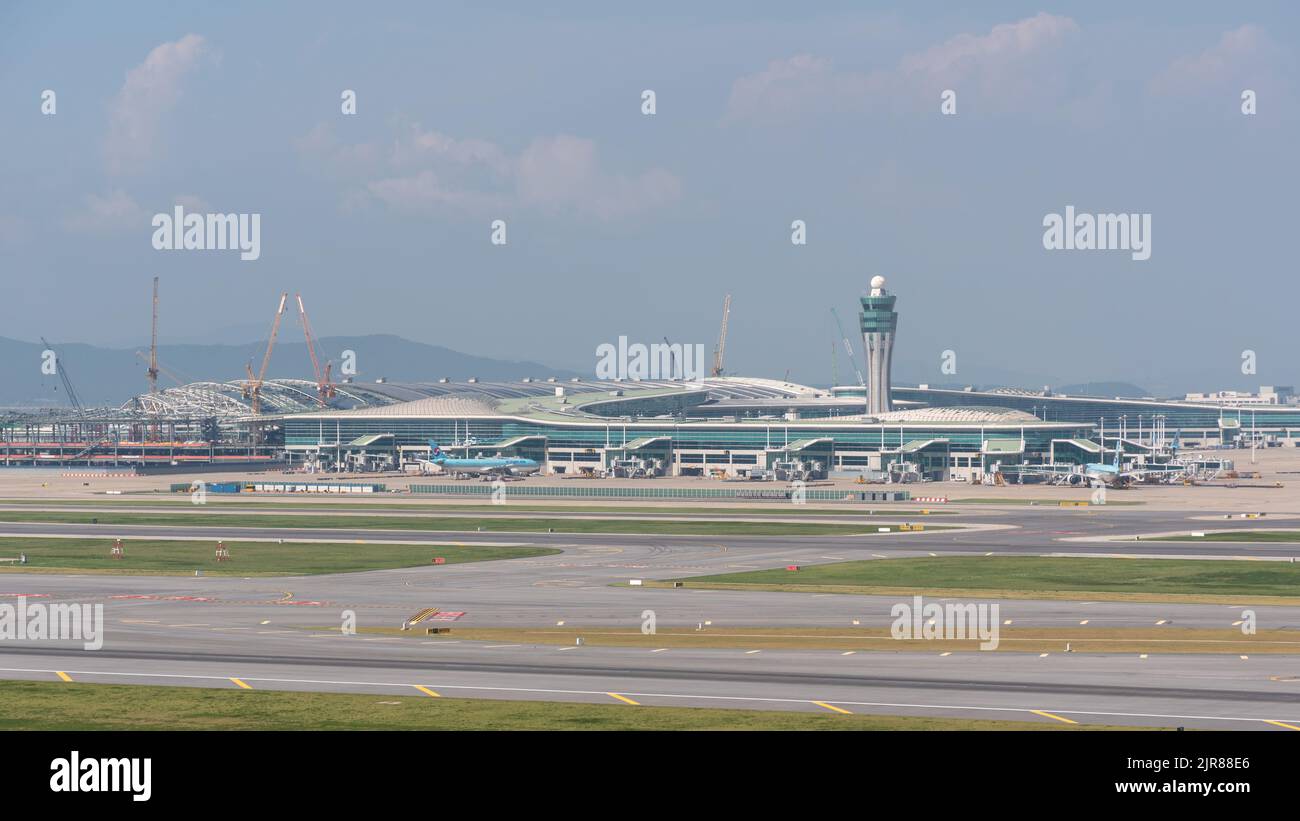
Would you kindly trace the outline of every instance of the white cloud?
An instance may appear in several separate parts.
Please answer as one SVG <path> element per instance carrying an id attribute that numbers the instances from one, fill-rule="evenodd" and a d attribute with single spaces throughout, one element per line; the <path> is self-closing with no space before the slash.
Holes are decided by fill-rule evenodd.
<path id="1" fill-rule="evenodd" d="M 1015 22 L 995 25 L 987 35 L 960 34 L 939 45 L 906 57 L 900 62 L 900 71 L 905 74 L 921 74 L 937 77 L 953 77 L 968 73 L 1002 69 L 1021 59 L 1041 54 L 1044 49 L 1058 43 L 1065 37 L 1079 30 L 1078 24 L 1070 18 L 1040 13 L 1034 17 Z"/>
<path id="2" fill-rule="evenodd" d="M 195 67 L 206 48 L 204 39 L 200 35 L 189 34 L 176 41 L 164 43 L 151 50 L 144 62 L 128 71 L 124 84 L 111 102 L 109 128 L 105 143 L 105 155 L 110 173 L 117 174 L 132 173 L 143 167 L 157 150 L 158 131 L 162 118 L 180 99 L 183 78 Z"/>
<path id="3" fill-rule="evenodd" d="M 874 81 L 869 75 L 849 72 L 835 72 L 830 60 L 809 55 L 800 55 L 772 61 L 763 71 L 737 79 L 734 83 L 727 108 L 727 119 L 755 119 L 760 120 L 785 119 L 795 115 L 827 108 L 837 100 L 848 100 L 864 94 Z"/>
<path id="4" fill-rule="evenodd" d="M 119 188 L 104 195 L 88 194 L 83 197 L 83 207 L 66 218 L 65 225 L 70 231 L 89 234 L 109 234 L 134 229 L 140 230 L 143 236 L 147 236 L 151 217 L 130 195 Z"/>
<path id="5" fill-rule="evenodd" d="M 173 204 L 182 206 L 186 213 L 209 213 L 211 210 L 207 202 L 196 195 L 188 194 L 176 194 L 173 198 Z"/>
<path id="6" fill-rule="evenodd" d="M 960 98 L 975 99 L 982 109 L 1023 107 L 1033 97 L 1060 90 L 1062 72 L 1055 66 L 1058 49 L 1080 28 L 1073 19 L 1043 13 L 1016 22 L 996 25 L 985 35 L 961 34 L 928 49 L 904 56 L 894 69 L 868 72 L 837 71 L 829 60 L 807 54 L 771 62 L 764 70 L 735 80 L 727 106 L 726 120 L 788 121 L 804 114 L 894 106 L 937 110 L 939 92 L 946 88 L 956 89 Z"/>
<path id="7" fill-rule="evenodd" d="M 523 151 L 516 164 L 516 185 L 520 201 L 549 210 L 569 210 L 606 219 L 612 219 L 663 206 L 680 196 L 680 182 L 675 176 L 661 169 L 654 169 L 632 177 L 601 171 L 594 141 L 569 135 L 536 139 Z"/>
<path id="8" fill-rule="evenodd" d="M 499 194 L 466 190 L 447 185 L 433 170 L 425 169 L 412 175 L 385 178 L 367 183 L 366 189 L 374 198 L 400 210 L 417 211 L 440 207 L 479 212 L 506 204 L 506 198 Z"/>
<path id="9" fill-rule="evenodd" d="M 634 175 L 611 173 L 601 168 L 595 141 L 567 135 L 537 138 L 516 156 L 494 143 L 480 138 L 458 138 L 416 125 L 406 129 L 387 147 L 378 143 L 340 144 L 329 127 L 320 126 L 296 142 L 301 155 L 328 176 L 351 186 L 343 201 L 346 208 L 362 207 L 367 201 L 378 201 L 402 210 L 420 211 L 438 207 L 479 214 L 511 207 L 528 207 L 552 213 L 563 212 L 609 220 L 661 206 L 680 196 L 681 182 L 666 170 L 654 169 Z"/>
<path id="10" fill-rule="evenodd" d="M 1260 26 L 1246 23 L 1236 29 L 1224 32 L 1214 45 L 1197 54 L 1176 59 L 1150 82 L 1150 90 L 1157 95 L 1194 95 L 1200 93 L 1221 94 L 1225 89 L 1238 90 L 1270 82 L 1277 74 L 1275 67 L 1281 55 L 1272 40 Z"/>
<path id="11" fill-rule="evenodd" d="M 391 160 L 398 167 L 418 166 L 430 163 L 445 163 L 465 167 L 480 166 L 501 177 L 507 176 L 510 170 L 510 162 L 504 151 L 489 141 L 475 138 L 457 139 L 436 131 L 422 131 L 418 125 L 410 128 L 407 134 L 395 141 Z"/>

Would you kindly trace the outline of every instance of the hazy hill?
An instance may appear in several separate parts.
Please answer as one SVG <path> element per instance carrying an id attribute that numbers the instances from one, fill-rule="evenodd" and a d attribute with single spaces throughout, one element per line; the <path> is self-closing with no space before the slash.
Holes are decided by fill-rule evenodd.
<path id="1" fill-rule="evenodd" d="M 390 335 L 372 335 L 352 337 L 325 337 L 318 340 L 318 355 L 334 362 L 334 377 L 340 380 L 339 365 L 344 350 L 356 352 L 357 381 L 372 381 L 383 376 L 392 381 L 434 381 L 442 377 L 460 381 L 473 376 L 485 381 L 548 377 L 569 378 L 580 374 L 532 362 L 516 362 L 479 357 Z M 134 355 L 137 350 L 147 355 L 147 348 L 107 348 L 77 343 L 64 344 L 50 340 L 83 406 L 119 405 L 147 389 L 146 364 Z M 235 345 L 159 345 L 158 359 L 165 372 L 159 378 L 160 388 L 179 384 L 165 373 L 171 372 L 184 381 L 224 381 L 243 378 L 246 362 L 258 370 L 266 345 L 264 341 Z M 0 406 L 47 406 L 68 404 L 59 376 L 41 373 L 43 344 L 0 337 Z M 304 342 L 277 341 L 266 377 L 313 379 L 310 360 Z"/>

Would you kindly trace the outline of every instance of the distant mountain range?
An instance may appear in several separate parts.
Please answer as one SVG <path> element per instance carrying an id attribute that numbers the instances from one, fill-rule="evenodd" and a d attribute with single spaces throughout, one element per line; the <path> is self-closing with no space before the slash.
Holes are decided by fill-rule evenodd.
<path id="1" fill-rule="evenodd" d="M 445 377 L 457 381 L 473 377 L 486 381 L 518 380 L 524 377 L 570 378 L 584 375 L 528 361 L 505 361 L 470 355 L 443 347 L 415 342 L 391 334 L 348 337 L 324 337 L 317 341 L 318 357 L 334 361 L 333 379 L 341 380 L 340 363 L 344 351 L 355 351 L 358 382 L 386 378 L 393 381 L 433 381 Z M 77 343 L 51 343 L 83 406 L 116 406 L 147 390 L 146 362 L 136 356 L 137 351 L 147 356 L 148 348 L 109 348 Z M 162 373 L 157 384 L 163 388 L 194 381 L 225 381 L 244 378 L 246 362 L 258 371 L 266 346 L 265 340 L 243 344 L 176 344 L 159 346 L 158 357 Z M 0 337 L 0 407 L 45 407 L 69 405 L 60 377 L 42 373 L 42 355 L 45 345 Z M 266 377 L 314 379 L 305 342 L 277 341 Z"/>

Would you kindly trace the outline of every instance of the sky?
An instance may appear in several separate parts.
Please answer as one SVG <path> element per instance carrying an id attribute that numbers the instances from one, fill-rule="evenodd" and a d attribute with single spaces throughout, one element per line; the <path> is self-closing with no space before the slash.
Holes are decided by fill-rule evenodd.
<path id="1" fill-rule="evenodd" d="M 969 3 L 662 3 L 620 11 L 599 3 L 566 3 L 545 12 L 528 3 L 136 3 L 3 3 L 0 17 L 0 337 L 124 346 L 148 342 L 150 279 L 162 278 L 161 339 L 170 342 L 242 342 L 266 336 L 280 291 L 301 292 L 319 336 L 390 333 L 471 353 L 594 372 L 597 347 L 619 340 L 715 345 L 724 296 L 733 295 L 725 367 L 732 373 L 830 383 L 836 307 L 853 334 L 858 298 L 876 273 L 898 297 L 895 382 L 1046 384 L 1125 379 L 1160 393 L 1298 383 L 1296 221 L 1300 15 L 1293 4 Z M 1043 219 L 1070 206 L 1080 212 L 1149 214 L 1151 258 L 1138 261 L 1124 250 L 1047 250 Z M 260 215 L 260 257 L 219 250 L 156 250 L 152 219 L 180 205 L 186 212 Z M 493 221 L 506 223 L 506 244 L 492 243 Z M 806 244 L 791 243 L 794 220 L 806 225 Z M 355 114 L 343 113 L 343 91 L 355 91 Z M 1243 91 L 1254 92 L 1255 114 L 1243 114 Z M 55 113 L 43 113 L 45 90 L 54 91 Z M 645 90 L 654 91 L 654 114 L 643 113 Z M 1255 373 L 1243 373 L 1243 354 L 1253 352 Z M 956 113 L 940 108 L 950 89 Z M 853 372 L 841 353 L 841 382 Z"/>

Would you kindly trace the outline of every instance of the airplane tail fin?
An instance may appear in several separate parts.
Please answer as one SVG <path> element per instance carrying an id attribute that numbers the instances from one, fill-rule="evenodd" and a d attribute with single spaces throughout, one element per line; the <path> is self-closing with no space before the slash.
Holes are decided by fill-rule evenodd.
<path id="1" fill-rule="evenodd" d="M 430 460 L 434 460 L 443 456 L 443 452 L 437 443 L 432 439 L 427 441 L 430 448 Z"/>

